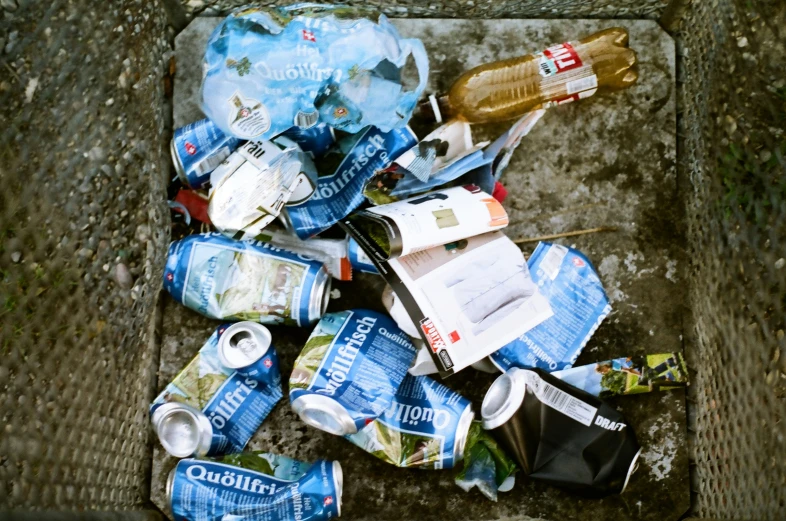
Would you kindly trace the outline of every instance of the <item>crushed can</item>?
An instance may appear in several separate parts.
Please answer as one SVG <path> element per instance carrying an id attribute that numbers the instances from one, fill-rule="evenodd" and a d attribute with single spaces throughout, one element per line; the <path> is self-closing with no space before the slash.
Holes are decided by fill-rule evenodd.
<path id="1" fill-rule="evenodd" d="M 243 141 L 233 136 L 227 135 L 209 119 L 203 119 L 175 130 L 170 146 L 170 150 L 174 166 L 179 179 L 186 185 L 193 189 L 201 187 L 210 180 L 210 174 L 214 170 L 238 148 Z"/>
<path id="2" fill-rule="evenodd" d="M 316 186 L 317 172 L 310 157 L 303 152 L 296 143 L 286 137 L 280 136 L 271 141 L 249 141 L 224 161 L 210 176 L 212 186 L 209 197 L 208 211 L 211 221 L 219 231 L 230 237 L 241 240 L 254 238 L 268 225 L 277 218 L 286 204 L 301 204 L 311 197 Z"/>
<path id="3" fill-rule="evenodd" d="M 366 273 L 379 274 L 379 272 L 371 259 L 360 246 L 354 238 L 349 237 L 347 247 L 349 261 L 353 269 Z"/>
<path id="4" fill-rule="evenodd" d="M 222 433 L 215 429 L 206 414 L 200 410 L 181 402 L 171 402 L 162 404 L 154 409 L 151 415 L 151 421 L 154 431 L 163 447 L 170 455 L 180 458 L 191 456 L 202 456 L 222 454 L 232 449 L 230 441 Z"/>
<path id="5" fill-rule="evenodd" d="M 535 367 L 551 372 L 571 367 L 596 330 L 612 310 L 599 277 L 588 258 L 576 249 L 541 241 L 527 262 L 533 280 L 538 286 L 540 292 L 549 302 L 553 315 L 490 355 L 489 360 L 503 373 L 512 367 L 527 368 Z"/>
<path id="6" fill-rule="evenodd" d="M 151 405 L 149 411 L 153 428 L 166 451 L 175 457 L 200 456 L 210 456 L 242 451 L 254 433 L 282 397 L 279 375 L 269 373 L 264 383 L 255 378 L 246 376 L 223 364 L 219 351 L 226 332 L 231 328 L 225 324 L 217 328 L 186 367 L 168 384 Z M 245 322 L 235 325 L 248 330 L 255 328 L 257 324 Z M 277 363 L 270 368 L 278 372 Z M 274 355 L 274 350 L 269 345 L 268 350 Z"/>
<path id="7" fill-rule="evenodd" d="M 306 239 L 325 231 L 360 205 L 364 201 L 363 188 L 376 172 L 389 166 L 396 157 L 416 144 L 417 140 L 414 134 L 408 127 L 385 132 L 373 127 L 369 127 L 357 137 L 353 146 L 332 175 L 319 177 L 314 194 L 302 204 L 288 206 L 282 215 L 288 220 L 287 227 L 291 229 L 302 239 Z"/>
<path id="8" fill-rule="evenodd" d="M 218 358 L 223 366 L 234 370 L 241 376 L 254 379 L 266 385 L 275 387 L 280 386 L 281 381 L 278 356 L 272 345 L 272 337 L 270 332 L 266 327 L 254 322 L 244 321 L 229 326 L 220 337 L 218 348 Z"/>
<path id="9" fill-rule="evenodd" d="M 297 143 L 303 151 L 311 155 L 311 157 L 318 158 L 322 156 L 332 147 L 336 140 L 333 128 L 329 125 L 325 123 L 318 123 L 310 127 L 306 128 L 295 126 L 284 132 L 283 135 Z"/>
<path id="10" fill-rule="evenodd" d="M 384 461 L 400 467 L 412 467 L 424 469 L 435 469 L 452 468 L 463 458 L 469 431 L 474 415 L 469 401 L 456 392 L 429 377 L 407 375 L 401 384 L 391 404 L 379 418 L 369 423 L 358 432 L 346 437 L 349 441 Z"/>
<path id="11" fill-rule="evenodd" d="M 592 497 L 600 497 L 623 492 L 636 466 L 641 449 L 632 430 L 623 417 L 616 409 L 600 399 L 573 387 L 539 369 L 529 370 L 514 368 L 496 379 L 484 398 L 481 409 L 483 425 L 505 448 L 530 478 L 542 481 Z"/>
<path id="12" fill-rule="evenodd" d="M 289 382 L 291 407 L 306 424 L 335 435 L 353 434 L 388 410 L 416 354 L 416 350 L 408 336 L 398 328 L 393 320 L 382 314 L 367 310 L 350 310 L 325 315 L 316 326 L 295 363 Z"/>
<path id="13" fill-rule="evenodd" d="M 325 521 L 340 516 L 343 487 L 343 475 L 341 465 L 337 462 L 319 460 L 310 466 L 286 457 L 267 454 L 245 453 L 215 461 L 200 459 L 182 459 L 169 475 L 166 487 L 167 501 L 175 521 L 242 521 L 287 521 L 291 520 L 312 521 Z"/>
<path id="14" fill-rule="evenodd" d="M 216 232 L 188 236 L 170 245 L 164 273 L 164 287 L 177 301 L 207 317 L 222 320 L 249 320 L 268 325 L 285 325 L 304 326 L 314 323 L 325 313 L 329 299 L 331 278 L 321 263 L 260 241 L 236 241 Z"/>

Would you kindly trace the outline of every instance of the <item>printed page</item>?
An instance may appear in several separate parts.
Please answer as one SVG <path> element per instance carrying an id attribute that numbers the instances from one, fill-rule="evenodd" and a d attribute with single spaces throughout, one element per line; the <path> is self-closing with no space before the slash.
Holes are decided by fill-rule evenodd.
<path id="1" fill-rule="evenodd" d="M 380 262 L 389 259 L 410 254 L 503 228 L 508 224 L 507 213 L 498 201 L 472 184 L 433 192 L 394 203 L 380 206 L 355 214 L 343 222 L 345 228 L 358 239 L 359 243 L 372 249 L 373 256 Z"/>
<path id="2" fill-rule="evenodd" d="M 387 263 L 396 277 L 386 277 L 428 345 L 430 353 L 443 376 L 451 374 L 485 357 L 551 316 L 551 308 L 532 280 L 522 253 L 516 245 L 500 232 L 493 232 L 391 260 Z"/>

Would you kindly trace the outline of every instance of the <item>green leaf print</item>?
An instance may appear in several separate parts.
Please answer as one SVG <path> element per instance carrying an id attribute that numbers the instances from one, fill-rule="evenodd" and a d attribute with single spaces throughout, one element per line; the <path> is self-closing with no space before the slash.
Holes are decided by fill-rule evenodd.
<path id="1" fill-rule="evenodd" d="M 226 379 L 227 375 L 219 373 L 208 373 L 201 376 L 198 381 L 200 409 L 206 405 L 215 394 L 216 392 Z"/>
<path id="2" fill-rule="evenodd" d="M 295 362 L 293 372 L 290 378 L 290 389 L 295 388 L 307 388 L 310 382 L 326 354 L 335 336 L 331 335 L 319 335 L 310 337 Z"/>
<path id="3" fill-rule="evenodd" d="M 224 463 L 259 472 L 268 475 L 273 475 L 274 471 L 269 462 L 257 453 L 251 452 L 232 454 L 223 457 L 220 461 Z"/>

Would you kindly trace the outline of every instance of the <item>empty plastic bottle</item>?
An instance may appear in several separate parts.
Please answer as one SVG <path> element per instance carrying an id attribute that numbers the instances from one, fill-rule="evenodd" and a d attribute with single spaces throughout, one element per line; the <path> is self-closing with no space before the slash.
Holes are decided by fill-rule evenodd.
<path id="1" fill-rule="evenodd" d="M 599 89 L 603 91 L 626 88 L 638 80 L 636 52 L 628 48 L 628 32 L 623 28 L 609 28 L 575 42 L 568 42 L 550 47 L 542 52 L 485 64 L 467 71 L 454 83 L 446 95 L 436 98 L 432 97 L 421 103 L 421 113 L 440 121 L 459 116 L 471 123 L 485 123 L 512 119 L 539 108 L 545 108 L 591 96 Z"/>

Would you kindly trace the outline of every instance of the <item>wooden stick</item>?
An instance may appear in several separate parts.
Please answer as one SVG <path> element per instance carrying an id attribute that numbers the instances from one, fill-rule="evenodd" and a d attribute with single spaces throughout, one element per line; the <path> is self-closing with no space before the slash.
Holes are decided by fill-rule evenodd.
<path id="1" fill-rule="evenodd" d="M 604 226 L 602 227 L 572 231 L 549 235 L 538 236 L 538 237 L 521 238 L 513 240 L 514 244 L 519 244 L 542 241 L 575 236 L 593 233 L 617 231 L 617 226 Z"/>

